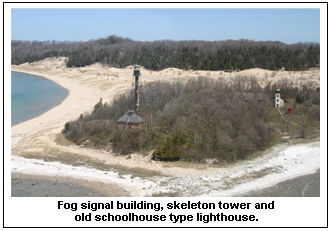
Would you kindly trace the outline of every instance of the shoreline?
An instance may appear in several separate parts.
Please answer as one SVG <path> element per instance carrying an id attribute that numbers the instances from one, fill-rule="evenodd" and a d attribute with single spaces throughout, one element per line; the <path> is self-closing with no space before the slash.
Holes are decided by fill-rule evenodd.
<path id="1" fill-rule="evenodd" d="M 96 182 L 103 183 L 107 188 L 112 189 L 112 185 L 122 188 L 126 192 L 130 192 L 130 196 L 142 197 L 164 195 L 168 196 L 173 195 L 177 195 L 176 190 L 184 191 L 178 196 L 211 197 L 226 197 L 242 195 L 254 191 L 258 192 L 290 180 L 303 176 L 307 176 L 315 173 L 320 168 L 319 161 L 320 153 L 319 140 L 311 143 L 295 145 L 278 145 L 263 153 L 261 157 L 256 158 L 252 160 L 245 160 L 235 164 L 219 168 L 217 167 L 207 167 L 203 169 L 198 169 L 193 167 L 187 168 L 182 168 L 160 165 L 160 163 L 149 162 L 149 159 L 142 160 L 134 156 L 130 159 L 118 157 L 111 157 L 104 159 L 99 156 L 94 156 L 99 162 L 103 162 L 112 167 L 109 169 L 98 169 L 85 166 L 86 165 L 74 166 L 57 162 L 34 159 L 26 159 L 19 156 L 12 156 L 12 174 L 27 174 L 32 175 L 36 178 L 51 177 L 71 178 L 82 181 L 89 181 L 93 187 Z M 160 170 L 159 174 L 148 175 L 144 177 L 139 174 L 135 174 L 136 168 L 130 165 L 137 161 L 146 165 L 142 170 L 146 175 L 149 170 L 149 165 L 156 169 Z M 302 150 L 294 153 L 294 149 Z M 116 168 L 115 163 L 122 168 Z"/>
<path id="2" fill-rule="evenodd" d="M 17 69 L 20 67 L 12 67 L 12 71 L 41 76 L 57 84 L 66 89 L 67 89 L 68 93 L 67 97 L 59 104 L 53 107 L 49 110 L 38 116 L 15 125 L 11 127 L 12 140 L 12 144 L 18 142 L 23 136 L 34 134 L 46 128 L 60 126 L 65 124 L 65 122 L 79 117 L 80 114 L 86 112 L 88 108 L 92 108 L 102 95 L 94 92 L 92 92 L 96 89 L 90 89 L 84 86 L 76 87 L 81 83 L 76 80 L 71 80 L 67 78 L 63 78 L 47 74 L 47 72 L 41 73 L 37 71 L 24 69 Z M 85 102 L 84 104 L 74 103 L 76 102 Z M 21 134 L 21 137 L 16 135 Z M 89 98 L 92 96 L 94 98 Z"/>
<path id="3" fill-rule="evenodd" d="M 11 187 L 12 185 L 11 196 L 14 197 L 110 197 L 129 196 L 129 193 L 125 191 L 120 187 L 116 185 L 107 185 L 101 182 L 93 182 L 85 180 L 77 179 L 69 177 L 47 176 L 42 176 L 18 173 L 12 173 L 11 180 Z"/>
<path id="4" fill-rule="evenodd" d="M 42 113 L 32 118 L 24 120 L 25 121 L 20 121 L 20 122 L 11 126 L 12 127 L 13 127 L 20 124 L 25 122 L 36 118 L 51 110 L 55 107 L 58 106 L 63 103 L 63 102 L 69 95 L 69 89 L 64 87 L 48 78 L 45 77 L 41 75 L 37 75 L 21 71 L 20 70 L 18 71 L 10 70 L 14 72 L 22 73 L 35 76 L 41 77 L 46 79 L 59 86 L 67 91 L 66 93 L 66 97 L 59 103 L 50 108 L 46 111 L 45 111 Z"/>
<path id="5" fill-rule="evenodd" d="M 299 176 L 286 180 L 280 182 L 276 184 L 262 189 L 249 191 L 243 194 L 237 195 L 240 197 L 320 197 L 320 168 L 314 173 Z"/>
<path id="6" fill-rule="evenodd" d="M 131 192 L 131 196 L 172 195 L 174 190 L 181 190 L 185 196 L 226 196 L 235 195 L 245 190 L 268 187 L 279 182 L 315 172 L 320 166 L 319 140 L 311 143 L 295 146 L 303 148 L 304 155 L 296 156 L 289 152 L 285 158 L 283 153 L 288 147 L 292 147 L 292 143 L 282 144 L 265 151 L 263 155 L 252 160 L 246 160 L 236 164 L 217 168 L 207 165 L 189 163 L 184 166 L 152 161 L 149 157 L 136 154 L 132 154 L 130 159 L 100 150 L 88 149 L 72 145 L 59 145 L 55 141 L 67 121 L 78 118 L 80 114 L 90 111 L 100 98 L 108 102 L 131 87 L 132 75 L 131 67 L 121 69 L 106 67 L 97 64 L 81 68 L 66 68 L 64 64 L 65 58 L 54 58 L 17 66 L 12 66 L 12 70 L 45 77 L 68 90 L 68 96 L 62 103 L 41 115 L 32 119 L 11 127 L 12 173 L 39 175 L 38 172 L 31 172 L 35 167 L 46 166 L 55 170 L 48 175 L 61 174 L 65 177 L 69 175 L 62 169 L 69 167 L 74 168 L 77 179 L 85 179 L 92 182 L 104 180 L 106 185 L 117 184 Z M 179 70 L 169 69 L 157 72 L 143 70 L 144 81 L 151 81 L 160 80 L 171 81 L 181 78 L 185 79 L 195 77 L 196 72 L 182 71 L 181 77 L 171 75 Z M 49 160 L 58 160 L 61 155 L 74 157 L 84 162 L 87 158 L 110 167 L 113 171 L 90 169 L 83 166 L 77 169 L 64 163 L 56 163 Z M 265 78 L 266 70 L 249 70 L 244 73 L 260 73 L 257 78 Z M 218 72 L 210 72 L 212 77 L 219 78 Z M 256 179 L 257 172 L 263 175 Z M 93 180 L 87 176 L 95 174 Z M 293 163 L 285 160 L 292 158 Z M 271 77 L 275 81 L 278 75 Z M 17 163 L 20 169 L 15 170 Z M 298 76 L 303 76 L 303 73 L 298 73 Z M 308 164 L 307 169 L 303 164 Z M 117 174 L 122 171 L 125 174 Z M 39 168 L 40 172 L 45 171 Z M 146 176 L 142 177 L 143 172 Z"/>
<path id="7" fill-rule="evenodd" d="M 12 183 L 12 197 L 75 197 L 128 197 L 133 196 L 131 192 L 116 184 L 93 181 L 89 181 L 84 179 L 77 179 L 67 176 L 58 177 L 57 175 L 53 177 L 49 176 L 34 175 L 21 173 L 12 173 L 11 179 Z M 236 193 L 226 196 L 239 197 L 320 197 L 320 169 L 317 169 L 315 173 L 306 174 L 284 180 L 269 186 L 240 193 Z M 53 186 L 53 190 L 49 188 Z"/>

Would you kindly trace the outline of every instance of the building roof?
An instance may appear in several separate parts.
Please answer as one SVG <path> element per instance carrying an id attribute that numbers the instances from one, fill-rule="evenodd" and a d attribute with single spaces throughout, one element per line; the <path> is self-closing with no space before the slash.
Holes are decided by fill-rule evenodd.
<path id="1" fill-rule="evenodd" d="M 128 112 L 116 121 L 118 122 L 116 123 L 120 123 L 135 124 L 140 124 L 146 121 L 143 120 L 145 119 L 143 119 L 139 116 L 132 110 L 128 110 Z"/>

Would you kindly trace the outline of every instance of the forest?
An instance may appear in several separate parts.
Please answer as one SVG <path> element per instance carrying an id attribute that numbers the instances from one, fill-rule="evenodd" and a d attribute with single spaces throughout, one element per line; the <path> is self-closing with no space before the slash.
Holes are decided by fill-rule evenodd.
<path id="1" fill-rule="evenodd" d="M 135 41 L 128 38 L 124 38 L 113 35 L 106 38 L 102 38 L 85 42 L 33 41 L 23 41 L 11 40 L 11 63 L 16 65 L 28 62 L 33 62 L 46 58 L 59 56 L 68 57 L 67 67 L 83 67 L 98 62 L 108 66 L 121 68 L 134 64 L 138 64 L 152 70 L 159 70 L 171 67 L 182 69 L 205 70 L 220 70 L 231 71 L 242 70 L 252 68 L 260 68 L 272 70 L 280 69 L 283 67 L 287 70 L 303 70 L 313 67 L 319 67 L 320 61 L 320 45 L 315 43 L 305 43 L 287 44 L 276 41 L 229 40 L 219 41 L 199 41 L 195 40 L 187 41 L 182 41 L 162 40 L 150 42 Z"/>
<path id="2" fill-rule="evenodd" d="M 139 115 L 146 121 L 141 129 L 116 129 L 116 122 L 129 109 L 134 109 L 134 95 L 132 89 L 111 103 L 105 102 L 101 98 L 91 113 L 81 114 L 77 120 L 67 122 L 62 132 L 67 139 L 79 145 L 96 148 L 101 148 L 125 155 L 135 152 L 156 150 L 153 153 L 153 159 L 160 160 L 176 160 L 181 159 L 187 161 L 203 161 L 208 158 L 215 159 L 221 162 L 230 162 L 246 158 L 252 154 L 267 147 L 273 142 L 280 139 L 280 132 L 289 133 L 298 137 L 305 138 L 319 127 L 320 113 L 319 88 L 312 85 L 306 85 L 300 89 L 292 82 L 286 79 L 274 84 L 268 84 L 262 89 L 254 77 L 238 77 L 232 82 L 228 82 L 221 78 L 217 80 L 204 77 L 199 77 L 185 82 L 179 81 L 171 83 L 159 81 L 147 83 L 141 87 Z M 283 119 L 276 108 L 272 107 L 270 97 L 274 95 L 276 86 L 280 86 L 286 106 L 291 106 L 295 112 L 291 115 L 286 115 L 286 108 L 281 110 L 288 122 Z M 261 94 L 261 99 L 245 101 L 240 95 L 248 93 Z"/>

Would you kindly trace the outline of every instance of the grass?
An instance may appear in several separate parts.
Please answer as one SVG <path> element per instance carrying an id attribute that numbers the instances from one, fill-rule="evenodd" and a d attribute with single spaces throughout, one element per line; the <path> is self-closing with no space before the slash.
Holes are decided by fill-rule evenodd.
<path id="1" fill-rule="evenodd" d="M 74 166 L 82 166 L 99 170 L 104 171 L 113 171 L 118 172 L 119 175 L 127 175 L 131 174 L 133 178 L 134 177 L 143 177 L 141 178 L 156 176 L 164 176 L 157 171 L 147 170 L 143 168 L 129 168 L 125 166 L 119 164 L 107 163 L 103 161 L 88 156 L 82 155 L 66 152 L 53 148 L 49 148 L 49 149 L 43 152 L 22 152 L 21 156 L 28 159 L 40 159 L 46 162 L 60 162 L 58 163 Z M 62 143 L 62 134 L 57 136 L 57 144 Z"/>
<path id="2" fill-rule="evenodd" d="M 152 197 L 179 197 L 182 195 L 177 191 L 175 192 L 162 192 L 154 193 L 153 192 Z"/>
<path id="3" fill-rule="evenodd" d="M 112 166 L 99 161 L 94 158 L 93 158 L 86 156 L 71 153 L 67 152 L 56 151 L 56 153 L 51 151 L 47 151 L 47 154 L 39 153 L 34 152 L 34 153 L 29 152 L 25 152 L 21 153 L 21 156 L 28 159 L 41 159 L 46 162 L 57 162 L 68 165 L 75 166 L 80 166 L 91 167 L 100 170 L 104 171 L 108 171 L 112 169 Z"/>
<path id="4" fill-rule="evenodd" d="M 63 146 L 69 146 L 74 145 L 76 144 L 71 141 L 67 139 L 66 138 L 62 133 L 58 133 L 60 134 L 57 134 L 55 140 L 53 140 L 57 143 L 56 144 Z"/>

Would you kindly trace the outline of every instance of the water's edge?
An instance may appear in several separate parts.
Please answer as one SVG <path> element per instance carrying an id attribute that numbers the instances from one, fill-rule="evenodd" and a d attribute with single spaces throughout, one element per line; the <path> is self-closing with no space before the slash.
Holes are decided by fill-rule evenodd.
<path id="1" fill-rule="evenodd" d="M 11 90 L 11 127 L 21 123 L 37 117 L 45 113 L 55 107 L 61 104 L 69 95 L 69 91 L 65 88 L 45 77 L 40 75 L 31 74 L 14 70 L 16 71 L 11 71 L 11 81 L 12 85 Z M 19 81 L 18 78 L 24 78 L 26 75 L 28 78 L 24 80 L 27 83 L 20 83 L 15 85 L 16 81 Z M 13 95 L 13 87 L 16 88 L 14 94 L 16 95 Z M 13 78 L 17 78 L 14 81 Z M 13 75 L 18 75 L 15 77 Z"/>

